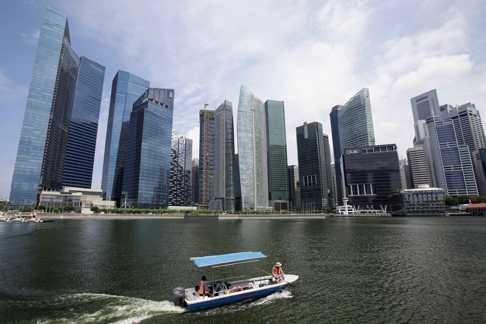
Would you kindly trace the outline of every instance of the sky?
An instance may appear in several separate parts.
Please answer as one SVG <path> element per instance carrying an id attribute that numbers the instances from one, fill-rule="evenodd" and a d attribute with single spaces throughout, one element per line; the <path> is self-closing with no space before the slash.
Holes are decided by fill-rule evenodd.
<path id="1" fill-rule="evenodd" d="M 48 4 L 67 14 L 71 35 L 72 45 L 78 55 L 87 57 L 105 66 L 106 70 L 95 161 L 93 187 L 100 187 L 111 82 L 117 70 L 123 69 L 151 81 L 151 87 L 175 88 L 174 131 L 194 139 L 194 157 L 198 154 L 198 111 L 206 104 L 215 108 L 226 99 L 232 101 L 235 120 L 240 86 L 245 83 L 261 100 L 272 99 L 285 101 L 288 152 L 289 164 L 297 164 L 295 128 L 304 122 L 318 121 L 324 124 L 324 132 L 330 135 L 329 112 L 334 105 L 343 104 L 362 88 L 369 88 L 377 144 L 397 143 L 400 156 L 412 145 L 413 126 L 410 98 L 431 89 L 437 89 L 440 104 L 474 103 L 484 118 L 486 111 L 486 0 L 417 0 L 395 1 L 332 0 L 328 1 L 270 0 L 222 1 L 80 0 L 5 0 L 0 11 L 0 135 L 0 199 L 8 198 L 13 169 L 37 44 L 42 11 Z"/>

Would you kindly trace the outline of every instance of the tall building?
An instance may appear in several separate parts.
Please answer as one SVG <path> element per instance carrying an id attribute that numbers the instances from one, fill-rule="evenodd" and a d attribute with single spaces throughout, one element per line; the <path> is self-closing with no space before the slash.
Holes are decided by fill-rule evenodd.
<path id="1" fill-rule="evenodd" d="M 168 89 L 149 88 L 136 100 L 130 119 L 128 134 L 128 142 L 126 150 L 126 159 L 123 177 L 123 190 L 124 196 L 129 206 L 141 208 L 164 208 L 168 206 L 168 185 L 171 157 L 171 139 L 173 115 L 174 90 Z"/>
<path id="2" fill-rule="evenodd" d="M 234 158 L 235 152 L 232 102 L 225 100 L 214 112 L 215 127 L 214 128 L 214 153 L 215 158 L 214 163 L 214 174 L 212 178 L 210 197 L 209 206 L 210 209 L 218 209 L 232 212 L 235 208 L 234 179 Z"/>
<path id="3" fill-rule="evenodd" d="M 330 172 L 330 164 L 329 143 L 327 135 L 323 135 L 322 124 L 315 122 L 310 123 L 306 123 L 296 128 L 297 140 L 301 202 L 301 206 L 305 209 L 317 210 L 329 208 L 333 208 L 332 178 Z"/>
<path id="4" fill-rule="evenodd" d="M 107 199 L 120 201 L 125 162 L 126 150 L 128 142 L 128 129 L 132 110 L 135 102 L 149 87 L 149 82 L 135 75 L 125 71 L 118 71 L 114 78 L 112 83 L 110 105 L 106 138 L 102 182 L 102 189 Z"/>
<path id="5" fill-rule="evenodd" d="M 41 189 L 59 189 L 64 185 L 71 182 L 74 175 L 72 171 L 74 161 L 79 167 L 79 184 L 86 186 L 91 185 L 92 161 L 91 142 L 96 143 L 96 130 L 93 134 L 91 127 L 78 127 L 80 120 L 79 116 L 80 110 L 88 110 L 84 117 L 97 128 L 99 110 L 98 93 L 101 93 L 104 75 L 104 67 L 83 57 L 79 58 L 72 48 L 67 18 L 53 8 L 47 8 L 43 15 L 37 49 L 20 138 L 11 186 L 10 203 L 17 206 L 35 206 Z M 79 136 L 79 150 L 73 151 L 73 141 Z"/>
<path id="6" fill-rule="evenodd" d="M 262 101 L 256 97 L 243 85 L 240 90 L 240 96 L 239 96 L 237 132 L 241 191 L 242 209 L 265 209 L 269 207 L 268 200 L 268 180 L 267 157 L 267 140 L 265 116 L 265 111 Z"/>
<path id="7" fill-rule="evenodd" d="M 378 145 L 357 149 L 346 149 L 343 156 L 343 160 L 345 173 L 346 194 L 349 199 L 350 204 L 360 209 L 385 209 L 388 211 L 392 211 L 400 209 L 400 191 L 401 183 L 400 179 L 399 160 L 395 144 L 388 144 L 384 145 Z"/>
<path id="8" fill-rule="evenodd" d="M 182 136 L 173 133 L 171 147 L 171 157 L 169 177 L 169 205 L 174 206 L 188 206 L 192 204 L 192 140 Z"/>
<path id="9" fill-rule="evenodd" d="M 481 196 L 486 196 L 486 148 L 482 148 L 478 150 L 478 151 L 476 159 L 475 160 L 474 159 L 477 172 L 476 174 L 478 181 L 478 185 Z"/>
<path id="10" fill-rule="evenodd" d="M 192 164 L 192 203 L 196 206 L 199 202 L 199 160 L 197 159 L 193 159 Z"/>
<path id="11" fill-rule="evenodd" d="M 438 116 L 440 113 L 439 108 L 439 104 L 436 89 L 434 89 L 429 91 L 412 98 L 411 97 L 411 102 L 414 122 L 415 136 L 414 140 L 414 144 L 418 144 L 423 143 L 426 135 L 425 132 L 425 124 L 427 119 L 431 117 Z"/>
<path id="12" fill-rule="evenodd" d="M 410 173 L 410 169 L 408 164 L 407 159 L 400 159 L 399 164 L 400 168 L 400 172 L 401 188 L 403 190 L 412 188 L 411 181 Z"/>
<path id="13" fill-rule="evenodd" d="M 235 210 L 239 212 L 242 208 L 241 199 L 241 186 L 240 182 L 239 163 L 239 159 L 238 154 L 235 154 L 234 157 L 233 169 L 234 171 L 233 173 L 234 177 L 233 182 L 234 186 L 235 204 Z"/>
<path id="14" fill-rule="evenodd" d="M 343 191 L 344 185 L 342 161 L 342 155 L 346 149 L 361 148 L 375 145 L 375 141 L 373 121 L 372 117 L 369 90 L 364 87 L 343 105 L 334 106 L 331 111 L 330 115 L 331 127 L 333 138 L 333 143 L 336 180 L 336 187 L 338 191 L 338 203 L 341 204 L 345 192 Z"/>
<path id="15" fill-rule="evenodd" d="M 407 157 L 411 183 L 410 181 L 411 188 L 418 188 L 422 185 L 428 185 L 430 186 L 434 183 L 431 172 L 430 165 L 426 156 L 426 152 L 424 148 L 424 144 L 415 144 L 414 147 L 407 149 Z"/>
<path id="16" fill-rule="evenodd" d="M 102 97 L 102 91 L 105 71 L 105 67 L 84 57 L 81 57 L 76 85 L 73 107 L 68 127 L 68 133 L 64 159 L 63 176 L 63 186 L 83 188 L 91 188 L 94 160 L 95 156 L 98 127 L 99 114 Z"/>
<path id="17" fill-rule="evenodd" d="M 288 165 L 288 175 L 289 207 L 290 210 L 298 210 L 301 208 L 300 197 L 299 173 L 298 166 L 294 165 L 290 165 L 289 167 Z"/>
<path id="18" fill-rule="evenodd" d="M 210 186 L 213 181 L 215 165 L 215 114 L 214 110 L 208 110 L 206 104 L 204 109 L 200 110 L 199 117 L 200 115 L 200 137 L 199 160 L 199 206 L 203 208 L 208 208 L 213 188 Z"/>
<path id="19" fill-rule="evenodd" d="M 288 202 L 289 198 L 288 187 L 287 152 L 286 135 L 285 118 L 284 101 L 267 100 L 264 105 L 266 118 L 267 146 L 267 153 L 269 200 L 272 206 L 277 209 L 288 208 Z"/>
<path id="20" fill-rule="evenodd" d="M 478 190 L 469 146 L 465 142 L 458 127 L 458 123 L 454 121 L 454 118 L 446 118 L 432 117 L 427 120 L 427 140 L 431 149 L 431 153 L 433 164 L 433 173 L 439 187 L 445 189 L 448 195 L 453 196 L 478 195 Z"/>

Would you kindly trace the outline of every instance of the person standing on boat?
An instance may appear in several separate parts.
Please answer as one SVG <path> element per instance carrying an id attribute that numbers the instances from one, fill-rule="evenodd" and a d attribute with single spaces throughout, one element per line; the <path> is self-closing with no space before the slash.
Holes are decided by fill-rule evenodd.
<path id="1" fill-rule="evenodd" d="M 200 283 L 199 281 L 198 291 L 197 291 L 200 296 L 207 296 L 209 292 L 207 281 L 207 279 L 205 275 L 204 274 L 201 278 Z"/>
<path id="2" fill-rule="evenodd" d="M 274 281 L 279 282 L 283 280 L 284 280 L 284 273 L 282 269 L 282 265 L 280 262 L 276 262 L 272 269 L 272 274 Z"/>

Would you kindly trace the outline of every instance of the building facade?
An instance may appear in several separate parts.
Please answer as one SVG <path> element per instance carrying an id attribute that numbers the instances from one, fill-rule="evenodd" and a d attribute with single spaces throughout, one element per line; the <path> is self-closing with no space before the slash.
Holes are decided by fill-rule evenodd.
<path id="1" fill-rule="evenodd" d="M 431 117 L 439 116 L 440 112 L 439 105 L 436 88 L 427 92 L 421 94 L 412 98 L 411 99 L 411 103 L 414 122 L 414 127 L 415 133 L 414 144 L 420 144 L 424 142 L 426 136 L 425 129 L 426 120 Z"/>
<path id="2" fill-rule="evenodd" d="M 401 195 L 402 209 L 400 214 L 406 216 L 444 216 L 446 211 L 445 199 L 446 194 L 443 188 L 432 188 L 427 185 L 420 185 L 418 188 L 402 190 Z"/>
<path id="3" fill-rule="evenodd" d="M 284 101 L 267 100 L 264 105 L 266 118 L 267 146 L 268 183 L 269 193 L 269 202 L 274 209 L 288 209 L 289 194 L 288 189 L 287 151 L 286 134 Z"/>
<path id="4" fill-rule="evenodd" d="M 199 206 L 202 208 L 208 208 L 213 188 L 210 186 L 213 181 L 215 166 L 215 114 L 214 110 L 208 110 L 206 104 L 205 109 L 200 110 L 199 117 L 200 115 L 200 136 L 199 159 Z"/>
<path id="5" fill-rule="evenodd" d="M 234 211 L 235 207 L 234 178 L 234 157 L 235 153 L 234 136 L 233 116 L 232 103 L 226 99 L 214 112 L 215 125 L 214 148 L 215 155 L 214 166 L 214 174 L 210 185 L 213 189 L 210 193 L 210 197 L 209 208 L 219 210 Z"/>
<path id="6" fill-rule="evenodd" d="M 17 206 L 36 206 L 41 189 L 52 190 L 60 189 L 66 183 L 72 183 L 73 174 L 72 170 L 74 159 L 79 164 L 79 184 L 86 186 L 90 185 L 92 171 L 91 152 L 87 147 L 91 148 L 92 139 L 96 144 L 96 132 L 92 132 L 91 128 L 77 128 L 79 109 L 85 109 L 90 112 L 84 116 L 95 124 L 92 126 L 97 128 L 99 109 L 97 94 L 101 93 L 104 75 L 104 67 L 83 57 L 79 58 L 72 48 L 67 18 L 61 13 L 49 7 L 44 11 L 33 70 L 22 127 L 12 181 L 10 197 L 10 204 Z M 73 139 L 80 137 L 80 150 L 72 151 Z M 93 102 L 87 102 L 89 95 L 95 95 Z M 88 90 L 85 86 L 87 82 L 92 82 Z M 95 67 L 96 73 L 90 68 Z"/>
<path id="7" fill-rule="evenodd" d="M 413 148 L 407 149 L 407 157 L 409 169 L 410 178 L 411 182 L 411 188 L 417 188 L 422 185 L 427 185 L 431 186 L 434 182 L 432 177 L 430 165 L 426 155 L 424 144 L 415 144 Z"/>
<path id="8" fill-rule="evenodd" d="M 108 120 L 103 168 L 102 183 L 102 188 L 106 198 L 120 201 L 121 195 L 127 144 L 128 144 L 128 130 L 131 113 L 135 102 L 149 87 L 149 82 L 135 75 L 125 71 L 118 71 L 114 78 L 112 83 L 109 114 Z"/>
<path id="9" fill-rule="evenodd" d="M 267 141 L 265 110 L 262 101 L 255 97 L 245 86 L 241 86 L 238 106 L 237 127 L 239 163 L 242 209 L 265 209 L 269 208 L 268 197 Z"/>
<path id="10" fill-rule="evenodd" d="M 360 148 L 375 145 L 374 125 L 372 117 L 369 90 L 364 87 L 343 105 L 334 106 L 330 112 L 331 129 L 333 137 L 334 161 L 336 180 L 336 186 L 338 193 L 338 203 L 342 205 L 342 199 L 346 193 L 344 183 L 344 178 L 342 160 L 342 156 L 346 149 Z"/>
<path id="11" fill-rule="evenodd" d="M 327 135 L 323 135 L 322 124 L 315 122 L 310 123 L 306 123 L 296 128 L 299 169 L 299 175 L 301 202 L 301 207 L 306 210 L 320 210 L 334 207 L 332 202 L 333 198 L 330 168 L 331 164 L 329 150 L 329 143 Z"/>
<path id="12" fill-rule="evenodd" d="M 343 158 L 345 174 L 346 194 L 349 199 L 350 204 L 359 209 L 380 209 L 386 211 L 394 211 L 400 209 L 400 190 L 401 184 L 400 177 L 398 153 L 395 144 L 387 144 L 385 145 L 378 145 L 357 149 L 346 149 Z"/>
<path id="13" fill-rule="evenodd" d="M 290 165 L 289 167 L 288 165 L 288 179 L 289 205 L 289 209 L 292 210 L 299 210 L 301 207 L 300 191 L 299 176 L 298 166 L 294 165 Z"/>
<path id="14" fill-rule="evenodd" d="M 193 159 L 192 164 L 192 201 L 193 205 L 197 205 L 199 202 L 199 160 L 197 159 Z"/>
<path id="15" fill-rule="evenodd" d="M 174 206 L 188 206 L 192 205 L 192 140 L 180 135 L 173 133 L 171 147 L 171 157 L 169 177 L 169 205 Z"/>
<path id="16" fill-rule="evenodd" d="M 168 196 L 169 190 L 168 185 L 171 157 L 171 140 L 174 103 L 174 90 L 168 89 L 149 88 L 133 105 L 128 132 L 128 142 L 126 150 L 126 164 L 123 177 L 123 195 L 130 207 L 145 208 L 166 208 L 168 204 Z"/>
<path id="17" fill-rule="evenodd" d="M 105 71 L 105 67 L 84 57 L 81 57 L 79 67 L 72 110 L 68 125 L 67 140 L 64 156 L 63 175 L 63 186 L 83 188 L 91 188 L 93 169 L 96 147 L 99 117 Z"/>
<path id="18" fill-rule="evenodd" d="M 430 147 L 433 164 L 433 172 L 438 187 L 445 189 L 448 195 L 453 196 L 459 196 L 478 195 L 479 193 L 469 146 L 464 141 L 461 132 L 453 118 L 446 118 L 432 117 L 427 120 L 427 130 L 428 134 L 427 138 Z"/>

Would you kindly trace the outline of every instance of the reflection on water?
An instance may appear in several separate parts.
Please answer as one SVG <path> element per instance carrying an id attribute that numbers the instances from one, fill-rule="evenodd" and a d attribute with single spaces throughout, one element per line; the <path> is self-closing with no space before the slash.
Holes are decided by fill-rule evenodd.
<path id="1" fill-rule="evenodd" d="M 39 224 L 0 224 L 0 318 L 7 321 L 84 322 L 184 322 L 196 320 L 204 322 L 283 322 L 350 322 L 486 322 L 486 314 L 486 218 L 341 218 L 343 219 L 258 221 L 252 220 L 223 221 L 171 220 L 111 220 L 63 221 Z M 211 277 L 259 275 L 270 270 L 274 261 L 281 261 L 286 272 L 300 275 L 300 280 L 286 291 L 255 301 L 202 312 L 179 314 L 183 310 L 171 304 L 171 290 L 177 286 L 193 286 L 201 274 L 189 261 L 189 257 L 246 250 L 262 250 L 270 257 L 262 262 L 206 273 Z"/>

